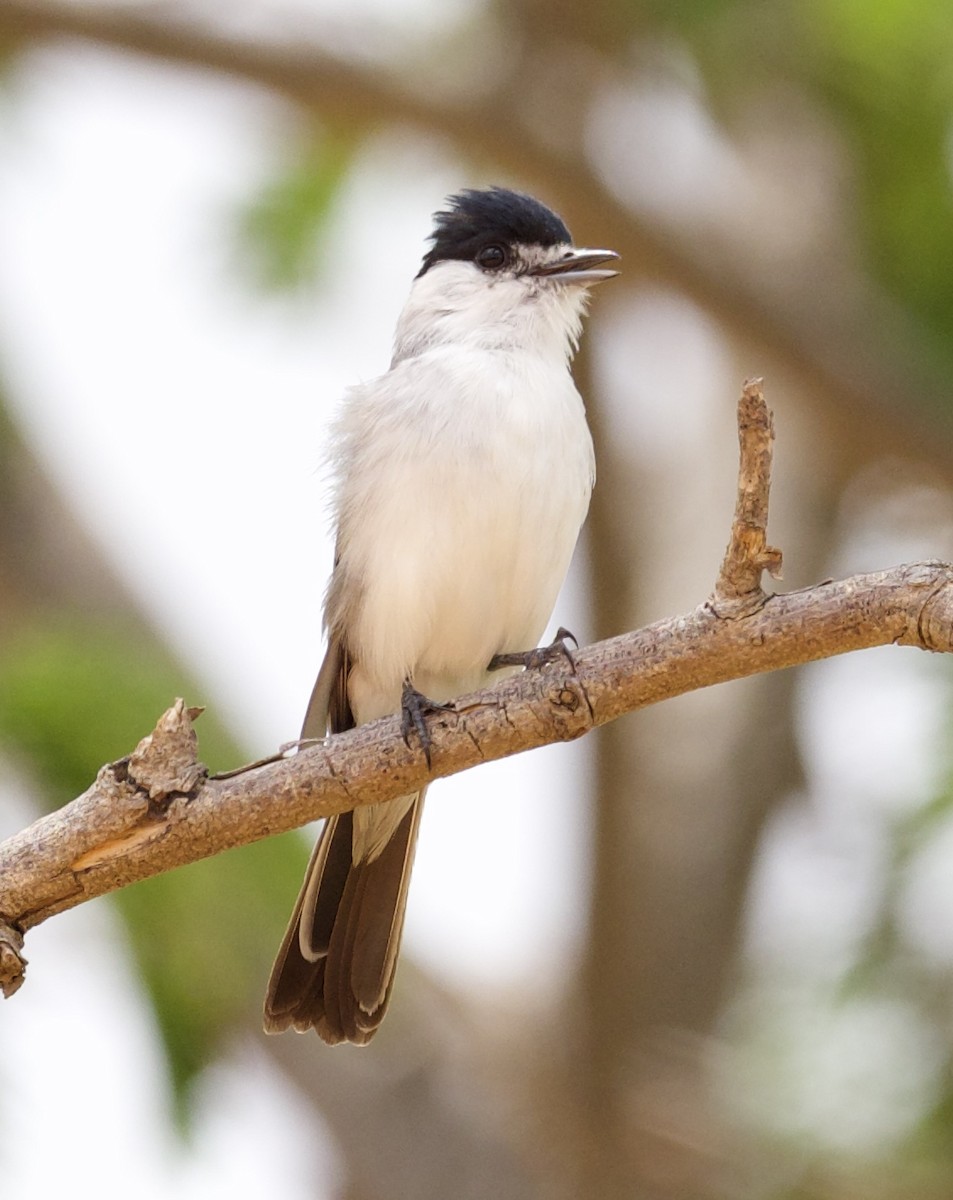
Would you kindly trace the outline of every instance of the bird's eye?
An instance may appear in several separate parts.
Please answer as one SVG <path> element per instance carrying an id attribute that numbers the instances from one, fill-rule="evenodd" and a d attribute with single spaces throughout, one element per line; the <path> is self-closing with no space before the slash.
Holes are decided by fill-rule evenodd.
<path id="1" fill-rule="evenodd" d="M 506 264 L 508 257 L 506 250 L 498 244 L 494 244 L 481 248 L 476 257 L 476 262 L 483 270 L 490 271 L 498 270 Z"/>

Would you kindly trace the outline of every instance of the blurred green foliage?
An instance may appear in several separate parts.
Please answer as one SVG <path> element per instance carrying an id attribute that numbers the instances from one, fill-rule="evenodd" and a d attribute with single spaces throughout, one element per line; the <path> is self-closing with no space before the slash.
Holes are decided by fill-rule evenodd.
<path id="1" fill-rule="evenodd" d="M 808 107 L 825 115 L 840 135 L 850 171 L 849 216 L 857 225 L 846 233 L 858 243 L 869 273 L 917 319 L 936 356 L 953 360 L 953 212 L 951 111 L 953 107 L 953 7 L 945 0 L 789 0 L 764 4 L 762 0 L 702 0 L 673 4 L 651 3 L 648 16 L 644 5 L 627 6 L 640 35 L 674 34 L 687 46 L 700 69 L 715 109 L 725 121 L 748 120 L 764 95 L 799 92 Z"/>
<path id="2" fill-rule="evenodd" d="M 143 630 L 120 619 L 51 611 L 46 619 L 18 629 L 15 640 L 5 643 L 0 671 L 0 734 L 30 759 L 31 766 L 47 788 L 51 807 L 60 806 L 88 787 L 100 765 L 129 753 L 154 725 L 157 718 L 188 683 L 152 637 Z M 237 750 L 213 719 L 202 717 L 200 729 L 202 757 L 214 771 L 237 761 Z"/>
<path id="3" fill-rule="evenodd" d="M 924 321 L 935 337 L 949 342 L 953 319 L 953 199 L 951 192 L 951 107 L 953 103 L 953 8 L 942 0 L 890 0 L 871 5 L 852 0 L 817 0 L 804 6 L 804 35 L 798 42 L 807 49 L 793 58 L 787 70 L 806 78 L 828 105 L 847 141 L 856 167 L 861 231 L 870 269 L 892 293 Z"/>
<path id="4" fill-rule="evenodd" d="M 274 953 L 308 854 L 302 838 L 290 834 L 225 854 L 126 888 L 111 897 L 123 918 L 135 967 L 148 990 L 165 1044 L 180 1120 L 187 1125 L 189 1084 L 214 1056 L 234 1025 L 260 1004 L 270 958 Z M 0 660 L 0 743 L 29 766 L 31 777 L 44 788 L 50 809 L 64 804 L 88 788 L 101 765 L 129 753 L 178 694 L 195 700 L 195 688 L 150 635 L 129 622 L 52 611 L 5 643 Z M 241 762 L 241 754 L 211 714 L 203 714 L 198 725 L 201 759 L 214 770 Z"/>
<path id="5" fill-rule="evenodd" d="M 323 235 L 340 189 L 346 179 L 359 143 L 324 134 L 307 142 L 290 165 L 284 164 L 238 214 L 238 237 L 241 249 L 239 261 L 255 286 L 267 292 L 290 292 L 301 288 L 321 275 L 326 261 Z"/>

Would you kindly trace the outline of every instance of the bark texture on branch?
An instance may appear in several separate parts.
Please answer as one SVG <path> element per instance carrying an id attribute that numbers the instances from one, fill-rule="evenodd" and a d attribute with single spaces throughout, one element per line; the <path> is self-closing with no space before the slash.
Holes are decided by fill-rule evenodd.
<path id="1" fill-rule="evenodd" d="M 578 650 L 572 659 L 520 674 L 456 702 L 456 710 L 432 720 L 432 770 L 417 747 L 405 744 L 396 715 L 324 740 L 293 755 L 220 778 L 209 778 L 198 760 L 192 721 L 198 713 L 179 700 L 129 757 L 103 767 L 88 792 L 0 845 L 0 986 L 8 995 L 19 986 L 17 936 L 56 913 L 154 874 L 365 804 L 381 803 L 417 790 L 427 781 L 552 742 L 571 740 L 626 713 L 699 688 L 878 645 L 898 644 L 945 652 L 953 650 L 953 566 L 930 560 L 769 597 L 759 589 L 761 569 L 780 563 L 780 554 L 765 545 L 771 422 L 759 384 L 747 384 L 739 407 L 742 451 L 737 505 L 729 548 L 713 598 L 687 614 Z"/>

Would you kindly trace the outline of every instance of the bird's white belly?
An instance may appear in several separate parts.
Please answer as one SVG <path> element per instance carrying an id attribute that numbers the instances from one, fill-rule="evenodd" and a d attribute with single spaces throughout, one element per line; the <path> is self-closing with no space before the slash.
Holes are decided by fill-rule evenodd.
<path id="1" fill-rule="evenodd" d="M 544 413 L 527 410 L 511 392 L 486 405 L 460 405 L 443 427 L 431 421 L 429 437 L 416 440 L 412 454 L 381 451 L 373 484 L 360 496 L 361 517 L 348 532 L 348 569 L 360 582 L 361 600 L 348 624 L 347 638 L 353 664 L 349 687 L 352 706 L 359 722 L 396 710 L 403 681 L 408 676 L 423 694 L 440 701 L 482 684 L 487 666 L 494 653 L 532 648 L 544 631 L 568 566 L 588 504 L 592 475 L 591 443 L 580 400 L 567 374 L 557 380 Z"/>

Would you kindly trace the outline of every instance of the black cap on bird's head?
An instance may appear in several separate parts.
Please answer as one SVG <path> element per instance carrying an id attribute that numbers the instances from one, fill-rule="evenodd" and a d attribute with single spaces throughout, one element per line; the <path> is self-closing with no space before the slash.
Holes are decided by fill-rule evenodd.
<path id="1" fill-rule="evenodd" d="M 615 271 L 594 271 L 587 269 L 618 255 L 611 251 L 574 251 L 570 231 L 561 218 L 541 202 L 526 194 L 496 186 L 484 190 L 466 189 L 448 198 L 448 207 L 434 214 L 435 228 L 431 238 L 433 245 L 424 258 L 418 278 L 438 263 L 453 260 L 471 262 L 490 275 L 514 264 L 515 247 L 552 251 L 556 247 L 565 247 L 565 253 L 554 252 L 544 255 L 544 261 L 522 265 L 526 274 L 560 277 L 567 282 L 593 283 L 615 275 Z"/>
<path id="2" fill-rule="evenodd" d="M 496 244 L 511 246 L 515 244 L 553 246 L 562 243 L 571 244 L 571 234 L 562 220 L 541 202 L 528 195 L 500 187 L 494 187 L 484 190 L 466 189 L 448 198 L 448 207 L 434 214 L 435 228 L 431 238 L 433 245 L 425 257 L 419 274 L 423 274 L 437 262 L 451 259 L 475 261 L 481 250 Z"/>

